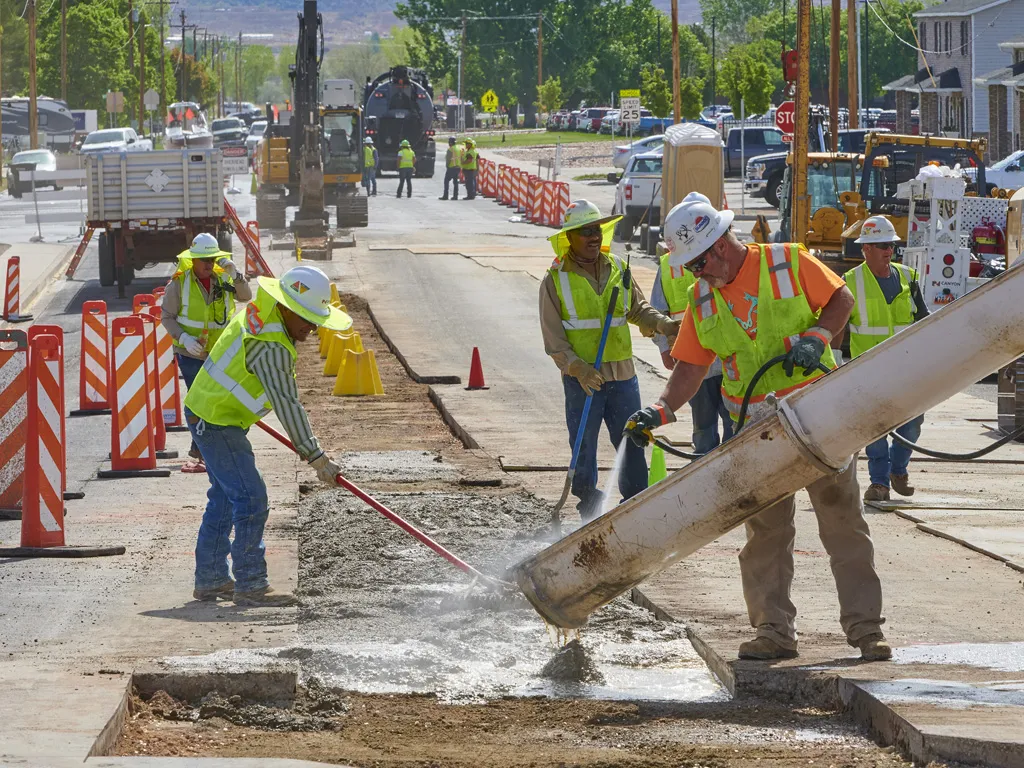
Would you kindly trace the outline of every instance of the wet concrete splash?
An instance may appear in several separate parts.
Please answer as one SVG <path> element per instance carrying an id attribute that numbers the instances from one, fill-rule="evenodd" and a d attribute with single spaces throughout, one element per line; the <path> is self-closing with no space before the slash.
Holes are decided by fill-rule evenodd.
<path id="1" fill-rule="evenodd" d="M 606 681 L 591 656 L 579 640 L 572 640 L 558 651 L 555 655 L 541 670 L 539 674 L 543 677 L 566 682 L 589 683 L 604 684 Z"/>

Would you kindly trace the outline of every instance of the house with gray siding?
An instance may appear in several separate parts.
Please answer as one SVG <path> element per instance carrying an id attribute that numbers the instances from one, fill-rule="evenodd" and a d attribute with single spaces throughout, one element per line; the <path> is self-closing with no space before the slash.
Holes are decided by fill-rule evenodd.
<path id="1" fill-rule="evenodd" d="M 1022 114 L 1024 107 L 1024 35 L 1000 42 L 999 47 L 1012 57 L 1009 65 L 981 74 L 975 78 L 975 83 L 988 91 L 990 156 L 1000 158 L 1021 148 Z"/>
<path id="2" fill-rule="evenodd" d="M 918 99 L 920 114 L 920 131 L 924 133 L 990 137 L 992 118 L 996 118 L 997 128 L 1008 120 L 1006 109 L 990 110 L 990 88 L 981 75 L 992 75 L 1013 66 L 1013 53 L 999 44 L 1019 36 L 1024 27 L 1024 0 L 948 0 L 916 12 L 919 70 L 883 87 L 896 93 L 898 118 L 901 112 L 906 112 L 905 122 L 909 125 L 909 113 L 914 96 Z M 993 159 L 1002 156 L 990 151 Z"/>

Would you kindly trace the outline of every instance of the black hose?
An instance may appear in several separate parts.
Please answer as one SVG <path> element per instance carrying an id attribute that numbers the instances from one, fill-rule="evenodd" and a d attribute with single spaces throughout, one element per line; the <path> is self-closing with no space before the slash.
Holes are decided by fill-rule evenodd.
<path id="1" fill-rule="evenodd" d="M 759 381 L 768 370 L 775 365 L 781 363 L 786 359 L 787 355 L 783 354 L 772 358 L 759 368 L 751 380 L 745 392 L 740 411 L 735 432 L 738 433 L 745 423 L 748 406 L 756 386 Z M 826 374 L 830 372 L 830 369 L 820 362 L 816 364 L 816 368 Z"/>
<path id="2" fill-rule="evenodd" d="M 702 457 L 703 454 L 688 453 L 675 448 L 662 440 L 655 438 L 653 443 L 667 453 L 677 457 L 687 459 L 692 461 Z"/>
<path id="3" fill-rule="evenodd" d="M 1024 434 L 1024 425 L 988 446 L 979 450 L 963 454 L 956 454 L 938 451 L 931 449 L 925 448 L 908 440 L 894 431 L 887 433 L 894 441 L 912 450 L 937 459 L 948 461 L 966 461 L 982 457 Z"/>

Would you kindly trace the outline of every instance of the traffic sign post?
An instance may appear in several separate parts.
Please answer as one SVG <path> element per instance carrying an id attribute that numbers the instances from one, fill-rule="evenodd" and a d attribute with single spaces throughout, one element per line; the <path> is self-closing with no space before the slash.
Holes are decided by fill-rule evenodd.
<path id="1" fill-rule="evenodd" d="M 640 91 L 637 89 L 624 89 L 619 91 L 620 101 L 620 111 L 619 120 L 621 124 L 628 126 L 629 134 L 631 139 L 633 126 L 640 122 Z"/>
<path id="2" fill-rule="evenodd" d="M 782 138 L 784 142 L 789 143 L 793 142 L 793 137 L 795 122 L 795 102 L 791 100 L 784 102 L 777 107 L 775 118 L 775 125 L 783 134 Z"/>
<path id="3" fill-rule="evenodd" d="M 493 113 L 497 112 L 499 102 L 498 97 L 492 89 L 488 89 L 483 95 L 480 100 L 481 110 L 488 113 Z"/>

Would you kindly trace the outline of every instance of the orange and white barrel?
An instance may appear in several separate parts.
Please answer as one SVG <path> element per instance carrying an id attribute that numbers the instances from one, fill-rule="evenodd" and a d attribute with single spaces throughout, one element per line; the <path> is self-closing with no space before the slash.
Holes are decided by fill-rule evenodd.
<path id="1" fill-rule="evenodd" d="M 159 324 L 156 318 L 148 312 L 142 312 L 137 315 L 143 322 L 144 328 L 144 347 L 146 359 L 147 399 L 151 412 L 150 421 L 154 436 L 154 447 L 157 452 L 163 452 L 166 447 L 166 430 L 162 413 L 162 407 L 159 395 L 159 380 L 158 359 L 156 343 L 156 328 Z"/>
<path id="2" fill-rule="evenodd" d="M 8 260 L 3 318 L 9 322 L 25 322 L 32 319 L 32 315 L 21 315 L 20 310 L 20 256 L 11 256 Z"/>
<path id="3" fill-rule="evenodd" d="M 22 512 L 21 547 L 51 547 L 64 545 L 64 508 L 63 495 L 65 446 L 62 342 L 52 334 L 36 334 L 29 342 L 28 410 L 25 461 L 24 494 Z"/>
<path id="4" fill-rule="evenodd" d="M 160 322 L 162 311 L 161 306 L 149 309 L 149 313 L 158 321 L 155 326 L 156 336 L 156 360 L 159 388 L 159 400 L 161 408 L 164 426 L 183 426 L 180 404 L 180 389 L 177 363 L 173 350 L 173 339 Z"/>
<path id="5" fill-rule="evenodd" d="M 112 413 L 111 468 L 116 472 L 156 469 L 156 453 L 151 408 L 148 402 L 148 364 L 144 346 L 145 331 L 144 322 L 139 315 L 114 319 L 112 326 L 112 345 L 114 369 L 112 393 Z"/>
<path id="6" fill-rule="evenodd" d="M 109 409 L 109 369 L 108 318 L 106 302 L 100 300 L 83 301 L 82 312 L 80 366 L 79 413 L 105 411 Z"/>

